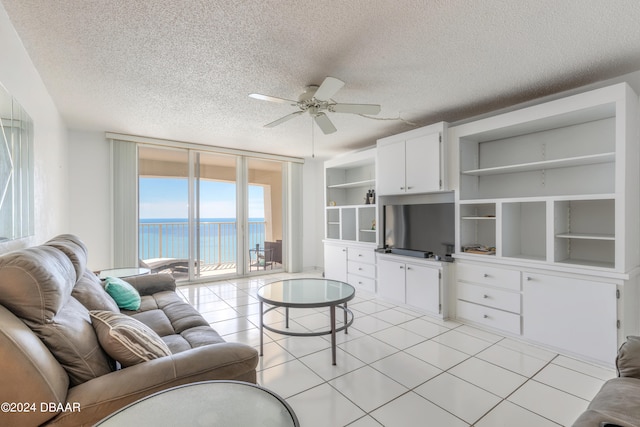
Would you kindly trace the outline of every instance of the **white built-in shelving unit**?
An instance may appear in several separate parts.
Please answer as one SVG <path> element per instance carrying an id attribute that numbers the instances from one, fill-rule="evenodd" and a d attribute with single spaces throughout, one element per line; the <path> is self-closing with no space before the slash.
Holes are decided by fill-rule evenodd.
<path id="1" fill-rule="evenodd" d="M 627 108 L 635 104 L 636 97 L 626 85 L 617 85 L 463 125 L 455 129 L 460 152 L 459 229 L 457 253 L 472 256 L 484 256 L 464 253 L 464 248 L 476 244 L 495 248 L 495 257 L 521 259 L 561 265 L 565 264 L 621 272 L 627 271 L 631 261 L 629 255 L 638 256 L 632 245 L 638 240 L 628 234 L 639 229 L 630 217 L 637 210 L 637 196 L 630 184 L 636 181 L 637 173 L 627 169 L 631 166 L 637 170 L 637 143 L 627 129 Z"/>
<path id="2" fill-rule="evenodd" d="M 622 83 L 459 125 L 450 129 L 459 157 L 458 190 L 456 194 L 456 246 L 457 270 L 471 272 L 458 277 L 458 317 L 521 335 L 525 338 L 611 365 L 618 346 L 626 334 L 638 332 L 640 320 L 633 306 L 638 302 L 639 229 L 638 225 L 639 203 L 638 97 L 627 84 Z M 474 299 L 471 290 L 480 289 L 487 295 L 522 299 L 522 306 L 487 304 L 493 296 Z M 509 276 L 510 289 L 501 289 L 505 282 L 495 278 Z M 479 246 L 489 249 L 484 252 L 471 249 Z"/>
<path id="3" fill-rule="evenodd" d="M 376 155 L 375 148 L 371 148 L 326 161 L 324 170 L 325 184 L 325 238 L 324 242 L 325 274 L 326 278 L 347 282 L 361 290 L 375 292 L 376 275 L 374 250 L 377 246 L 377 204 L 371 199 L 367 203 L 367 193 L 376 188 Z"/>
<path id="4" fill-rule="evenodd" d="M 369 149 L 325 162 L 325 184 L 326 192 L 325 197 L 326 239 L 332 239 L 344 241 L 376 243 L 376 207 L 375 203 L 366 204 L 367 194 L 370 190 L 375 190 L 375 149 Z"/>

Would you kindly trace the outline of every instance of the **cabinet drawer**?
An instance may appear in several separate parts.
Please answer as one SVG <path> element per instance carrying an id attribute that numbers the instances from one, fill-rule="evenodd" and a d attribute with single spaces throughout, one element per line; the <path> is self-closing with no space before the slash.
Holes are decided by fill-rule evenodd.
<path id="1" fill-rule="evenodd" d="M 492 267 L 461 263 L 457 265 L 457 272 L 458 280 L 494 286 L 517 291 L 521 291 L 520 278 L 520 272 L 516 270 L 510 270 Z"/>
<path id="2" fill-rule="evenodd" d="M 467 283 L 458 283 L 457 288 L 457 298 L 468 302 L 475 303 L 519 314 L 521 313 L 521 294 Z"/>
<path id="3" fill-rule="evenodd" d="M 375 278 L 375 264 L 367 264 L 360 262 L 352 261 L 348 261 L 348 274 L 355 274 L 371 278 Z"/>
<path id="4" fill-rule="evenodd" d="M 521 317 L 519 315 L 458 300 L 457 303 L 457 317 L 464 319 L 493 328 L 505 331 L 514 334 L 521 335 Z"/>
<path id="5" fill-rule="evenodd" d="M 364 263 L 375 264 L 375 252 L 370 249 L 363 249 L 352 247 L 348 247 L 348 259 L 350 260 Z"/>
<path id="6" fill-rule="evenodd" d="M 353 274 L 347 274 L 347 282 L 356 288 L 356 289 L 370 292 L 375 293 L 376 289 L 375 288 L 375 279 L 373 278 L 360 276 Z"/>

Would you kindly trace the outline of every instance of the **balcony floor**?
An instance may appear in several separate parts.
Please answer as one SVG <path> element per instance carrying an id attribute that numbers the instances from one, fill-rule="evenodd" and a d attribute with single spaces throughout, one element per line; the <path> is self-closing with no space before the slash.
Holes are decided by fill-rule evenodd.
<path id="1" fill-rule="evenodd" d="M 233 275 L 237 273 L 237 263 L 220 263 L 218 264 L 202 264 L 200 272 L 200 278 L 214 278 L 218 276 Z M 172 274 L 176 281 L 181 281 L 188 280 L 188 273 L 185 267 L 181 268 L 169 268 L 159 271 L 159 273 L 165 273 Z M 265 271 L 261 266 L 258 270 L 255 266 L 251 268 L 251 272 L 259 272 L 263 273 L 272 271 L 277 271 L 281 269 L 282 265 L 278 263 L 274 263 L 272 266 L 268 266 Z"/>

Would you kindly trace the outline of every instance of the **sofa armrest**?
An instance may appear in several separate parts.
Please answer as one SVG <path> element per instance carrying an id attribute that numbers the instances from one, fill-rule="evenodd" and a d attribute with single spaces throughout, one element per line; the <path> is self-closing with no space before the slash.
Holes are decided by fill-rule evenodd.
<path id="1" fill-rule="evenodd" d="M 71 408 L 76 407 L 81 410 L 62 412 L 46 425 L 63 426 L 92 425 L 114 412 L 133 402 L 156 392 L 187 383 L 210 380 L 239 380 L 255 382 L 255 370 L 258 360 L 258 353 L 253 347 L 238 343 L 221 343 L 196 348 L 122 369 L 86 382 L 70 389 L 66 399 Z"/>
<path id="2" fill-rule="evenodd" d="M 163 291 L 176 291 L 176 285 L 175 280 L 171 274 L 149 274 L 147 275 L 136 276 L 123 279 L 137 289 L 140 295 L 151 295 Z"/>
<path id="3" fill-rule="evenodd" d="M 636 336 L 628 336 L 626 341 L 620 348 L 616 360 L 616 365 L 619 377 L 627 377 L 640 378 L 640 337 Z"/>

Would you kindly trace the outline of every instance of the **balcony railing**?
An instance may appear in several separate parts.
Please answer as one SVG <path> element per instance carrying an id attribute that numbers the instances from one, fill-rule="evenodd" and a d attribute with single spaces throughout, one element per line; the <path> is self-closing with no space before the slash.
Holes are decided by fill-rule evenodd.
<path id="1" fill-rule="evenodd" d="M 189 253 L 188 222 L 157 222 L 151 223 L 143 222 L 139 223 L 139 257 L 144 260 L 159 258 L 166 258 L 189 259 Z M 237 223 L 233 221 L 199 222 L 199 254 L 194 255 L 200 262 L 202 266 L 218 265 L 227 263 L 236 263 L 237 253 Z M 249 248 L 253 248 L 258 244 L 263 248 L 265 239 L 265 221 L 249 221 Z"/>

